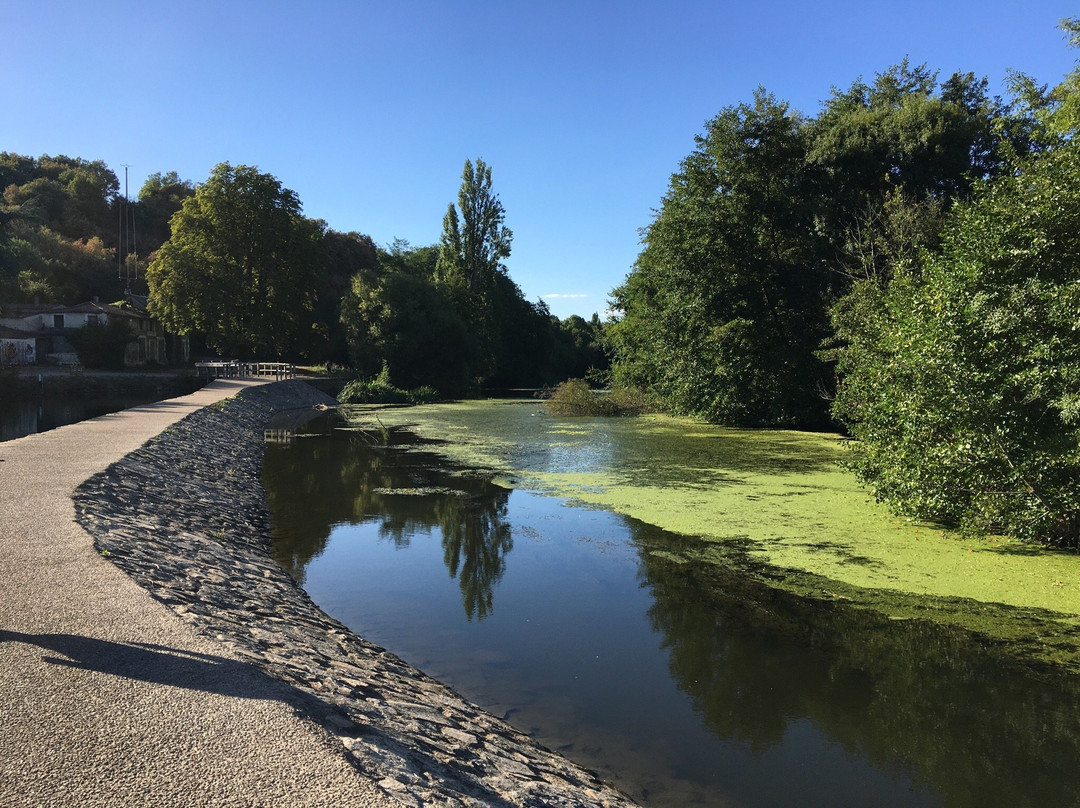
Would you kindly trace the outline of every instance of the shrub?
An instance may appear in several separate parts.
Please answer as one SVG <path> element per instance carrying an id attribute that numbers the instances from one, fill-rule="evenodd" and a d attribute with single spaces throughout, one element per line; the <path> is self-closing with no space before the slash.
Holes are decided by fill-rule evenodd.
<path id="1" fill-rule="evenodd" d="M 409 403 L 414 405 L 436 403 L 441 400 L 441 396 L 437 390 L 430 386 L 424 385 L 408 392 L 407 396 Z"/>
<path id="2" fill-rule="evenodd" d="M 572 379 L 561 383 L 557 386 L 545 404 L 548 411 L 555 415 L 564 416 L 619 416 L 638 415 L 650 409 L 644 396 L 638 393 L 619 388 L 606 393 L 594 392 L 583 379 Z"/>
<path id="3" fill-rule="evenodd" d="M 99 368 L 120 369 L 124 367 L 124 361 L 127 344 L 132 341 L 132 333 L 129 325 L 124 320 L 114 319 L 103 325 L 92 319 L 85 327 L 71 330 L 66 337 L 75 349 L 82 364 L 89 368 Z"/>
<path id="4" fill-rule="evenodd" d="M 433 403 L 440 401 L 442 396 L 432 386 L 422 386 L 410 391 L 406 391 L 392 385 L 389 380 L 389 376 L 385 369 L 375 379 L 356 379 L 346 384 L 338 397 L 340 403 L 353 404 L 409 404 L 413 405 Z"/>
<path id="5" fill-rule="evenodd" d="M 341 403 L 354 404 L 368 403 L 397 404 L 403 404 L 408 402 L 407 394 L 402 390 L 374 379 L 357 379 L 347 383 L 337 398 Z"/>
<path id="6" fill-rule="evenodd" d="M 991 531 L 1056 545 L 1080 546 L 1080 341 L 1077 336 L 1080 301 L 1080 142 L 1073 141 L 1028 161 L 1017 174 L 1005 175 L 972 202 L 957 209 L 944 236 L 942 253 L 897 271 L 886 290 L 865 289 L 837 322 L 837 332 L 848 343 L 837 352 L 840 381 L 834 411 L 856 438 L 851 466 L 877 497 L 904 515 L 945 523 L 973 533 Z"/>

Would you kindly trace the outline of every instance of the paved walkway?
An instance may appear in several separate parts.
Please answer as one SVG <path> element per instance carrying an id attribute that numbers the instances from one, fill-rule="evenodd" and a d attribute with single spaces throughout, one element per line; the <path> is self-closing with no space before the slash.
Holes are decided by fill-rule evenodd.
<path id="1" fill-rule="evenodd" d="M 399 806 L 354 770 L 319 728 L 296 716 L 285 700 L 285 686 L 232 656 L 223 646 L 193 633 L 184 623 L 94 551 L 90 537 L 75 523 L 72 493 L 78 485 L 187 414 L 261 381 L 219 380 L 189 396 L 140 407 L 0 444 L 0 807 L 75 806 L 79 808 L 199 806 Z"/>

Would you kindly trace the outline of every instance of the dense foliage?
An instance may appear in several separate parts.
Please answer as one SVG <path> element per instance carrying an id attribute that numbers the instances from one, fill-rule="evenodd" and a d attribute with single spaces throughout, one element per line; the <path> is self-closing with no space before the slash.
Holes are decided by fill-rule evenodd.
<path id="1" fill-rule="evenodd" d="M 353 364 L 361 376 L 370 378 L 384 367 L 393 385 L 404 390 L 430 384 L 444 396 L 457 396 L 478 388 L 532 388 L 553 384 L 568 377 L 606 369 L 607 361 L 600 345 L 602 326 L 597 316 L 590 322 L 578 317 L 557 321 L 543 303 L 526 300 L 502 261 L 510 255 L 512 233 L 505 223 L 505 211 L 493 189 L 491 168 L 481 160 L 466 161 L 456 205 L 451 204 L 444 220 L 440 245 L 415 248 L 400 240 L 378 254 L 378 266 L 354 275 L 340 312 Z"/>
<path id="2" fill-rule="evenodd" d="M 905 62 L 865 82 L 834 92 L 815 119 L 800 116 L 762 90 L 748 103 L 725 109 L 712 121 L 674 177 L 631 274 L 612 294 L 617 315 L 605 331 L 614 353 L 613 378 L 648 391 L 669 409 L 729 424 L 817 426 L 831 414 L 855 437 L 851 465 L 877 496 L 903 513 L 976 531 L 995 530 L 1050 543 L 1080 544 L 1080 166 L 1075 136 L 1080 122 L 1080 68 L 1049 93 L 1021 74 L 1012 77 L 1013 103 L 987 96 L 986 81 L 959 72 L 939 84 L 935 73 Z M 1079 19 L 1063 23 L 1074 45 L 1080 43 Z"/>
<path id="3" fill-rule="evenodd" d="M 511 253 L 512 231 L 504 224 L 505 212 L 498 196 L 493 193 L 491 168 L 479 158 L 475 165 L 468 159 L 465 164 L 457 205 L 450 204 L 443 222 L 443 231 L 435 271 L 435 280 L 467 323 L 472 342 L 471 362 L 481 378 L 495 372 L 501 310 L 500 303 L 521 295 L 516 288 L 507 290 L 508 272 L 502 261 Z"/>
<path id="4" fill-rule="evenodd" d="M 141 279 L 149 255 L 169 237 L 169 219 L 184 199 L 194 193 L 193 184 L 180 180 L 174 172 L 149 176 L 136 201 L 124 199 L 117 177 L 103 162 L 63 156 L 34 158 L 5 152 L 0 154 L 0 292 L 0 301 L 25 302 L 29 301 L 76 303 L 97 297 L 104 301 L 118 299 L 133 278 L 137 294 L 146 291 Z M 130 232 L 124 230 L 124 244 L 119 257 L 122 225 L 135 223 Z"/>
<path id="5" fill-rule="evenodd" d="M 439 402 L 440 398 L 438 391 L 433 387 L 425 385 L 407 391 L 392 385 L 385 367 L 377 377 L 369 379 L 357 378 L 347 383 L 338 395 L 338 401 L 347 404 L 422 404 Z"/>
<path id="6" fill-rule="evenodd" d="M 0 267 L 0 300 L 27 301 L 88 300 L 95 296 L 110 299 L 122 292 L 114 259 L 117 229 L 116 210 L 118 183 L 115 174 L 99 161 L 92 162 L 60 156 L 35 159 L 5 152 L 0 154 Z"/>
<path id="7" fill-rule="evenodd" d="M 96 319 L 91 319 L 85 327 L 73 331 L 68 338 L 75 350 L 82 365 L 89 368 L 105 368 L 117 370 L 124 368 L 125 351 L 132 338 L 131 326 L 125 321 L 120 319 L 112 319 L 102 326 Z"/>
<path id="8" fill-rule="evenodd" d="M 203 345 L 220 354 L 268 357 L 341 365 L 351 363 L 360 377 L 372 378 L 386 366 L 394 384 L 405 390 L 431 385 L 443 395 L 459 395 L 477 387 L 536 387 L 606 369 L 599 318 L 554 319 L 542 302 L 527 302 L 504 265 L 512 239 L 501 204 L 492 192 L 491 170 L 483 161 L 467 162 L 457 206 L 449 206 L 442 244 L 415 248 L 400 240 L 383 249 L 362 233 L 334 231 L 324 222 L 302 217 L 299 198 L 271 175 L 248 166 L 219 165 L 201 186 L 170 172 L 150 174 L 134 200 L 121 193 L 116 175 L 101 162 L 60 156 L 36 158 L 0 152 L 0 304 L 35 301 L 73 304 L 92 299 L 119 300 L 125 291 L 151 295 L 153 309 L 173 332 L 192 336 L 199 355 Z"/>
<path id="9" fill-rule="evenodd" d="M 316 277 L 325 260 L 322 250 L 322 233 L 317 224 L 301 216 L 299 198 L 271 176 L 252 167 L 220 164 L 172 218 L 171 233 L 146 272 L 151 295 L 150 311 L 177 334 L 203 333 L 209 346 L 220 352 L 245 356 L 284 356 L 295 352 L 302 329 L 310 328 Z"/>
<path id="10" fill-rule="evenodd" d="M 593 389 L 585 379 L 573 378 L 558 384 L 545 402 L 546 411 L 559 416 L 627 416 L 643 414 L 651 409 L 647 401 L 640 393 L 620 388 L 608 391 L 598 391 Z"/>
<path id="11" fill-rule="evenodd" d="M 771 96 L 759 91 L 751 104 L 726 109 L 708 124 L 707 131 L 672 181 L 661 210 L 645 235 L 645 248 L 628 280 L 613 293 L 614 307 L 623 314 L 607 332 L 616 353 L 615 381 L 646 390 L 677 412 L 699 414 L 711 420 L 740 424 L 807 423 L 821 410 L 819 391 L 824 374 L 812 355 L 822 336 L 830 276 L 823 265 L 824 245 L 814 230 L 813 201 L 820 191 L 819 174 L 808 165 L 805 121 Z"/>
<path id="12" fill-rule="evenodd" d="M 845 91 L 836 91 L 816 119 L 806 118 L 761 89 L 751 103 L 729 107 L 709 122 L 695 149 L 674 175 L 658 215 L 644 233 L 644 248 L 627 280 L 612 295 L 617 316 L 606 332 L 613 350 L 615 381 L 647 390 L 674 411 L 729 424 L 816 426 L 827 424 L 833 374 L 816 353 L 830 333 L 829 309 L 849 291 L 852 276 L 879 272 L 880 211 L 894 196 L 935 201 L 942 207 L 969 194 L 973 181 L 1000 172 L 1007 155 L 1024 148 L 1023 137 L 1011 134 L 1008 108 L 986 96 L 986 85 L 969 74 L 956 74 L 938 86 L 935 73 L 903 62 L 876 77 L 873 85 L 858 81 Z"/>
<path id="13" fill-rule="evenodd" d="M 1076 85 L 1057 88 L 1057 101 L 1043 107 L 1048 139 L 949 218 L 941 248 L 895 260 L 888 283 L 866 281 L 833 316 L 840 348 L 833 352 L 841 380 L 834 410 L 857 438 L 852 466 L 879 496 L 904 513 L 976 530 L 995 530 L 1043 542 L 1074 545 L 1080 542 L 1080 158 L 1080 145 L 1071 139 L 1062 115 L 1069 115 Z"/>

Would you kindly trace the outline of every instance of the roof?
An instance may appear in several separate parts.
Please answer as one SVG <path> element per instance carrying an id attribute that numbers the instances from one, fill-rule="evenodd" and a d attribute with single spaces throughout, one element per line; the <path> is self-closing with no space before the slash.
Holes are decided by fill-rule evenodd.
<path id="1" fill-rule="evenodd" d="M 33 316 L 38 314 L 58 312 L 64 308 L 63 304 L 53 303 L 0 303 L 0 317 L 18 319 Z"/>
<path id="2" fill-rule="evenodd" d="M 149 299 L 149 295 L 136 295 L 128 292 L 125 296 L 126 302 L 132 306 L 137 311 L 141 313 L 147 313 Z"/>
<path id="3" fill-rule="evenodd" d="M 93 302 L 86 302 L 50 311 L 50 313 L 61 314 L 96 314 L 103 313 L 110 316 L 132 317 L 136 318 L 147 319 L 148 315 L 132 308 L 128 308 L 110 304 L 104 304 Z"/>
<path id="4" fill-rule="evenodd" d="M 5 339 L 36 339 L 37 334 L 6 326 L 0 324 L 0 338 Z"/>

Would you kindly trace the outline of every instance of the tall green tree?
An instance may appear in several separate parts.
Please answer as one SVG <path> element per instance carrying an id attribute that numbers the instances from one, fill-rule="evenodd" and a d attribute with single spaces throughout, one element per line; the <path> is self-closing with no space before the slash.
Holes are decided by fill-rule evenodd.
<path id="1" fill-rule="evenodd" d="M 203 333 L 209 346 L 220 352 L 245 356 L 292 356 L 299 339 L 310 326 L 318 273 L 325 263 L 321 225 L 303 217 L 298 197 L 275 178 L 252 167 L 221 163 L 172 218 L 172 233 L 147 270 L 152 312 L 177 334 Z"/>
<path id="2" fill-rule="evenodd" d="M 476 377 L 485 378 L 496 372 L 496 357 L 499 335 L 497 300 L 500 290 L 500 280 L 507 276 L 507 269 L 503 262 L 510 254 L 513 233 L 505 224 L 505 213 L 502 203 L 492 189 L 492 169 L 480 158 L 474 163 L 466 159 L 456 208 L 451 202 L 443 221 L 443 230 L 435 273 L 436 281 L 455 303 L 469 327 L 472 359 Z"/>
<path id="3" fill-rule="evenodd" d="M 936 72 L 904 62 L 876 76 L 871 84 L 858 80 L 846 91 L 835 91 L 816 119 L 804 117 L 760 88 L 751 103 L 725 109 L 712 121 L 672 180 L 659 213 L 645 232 L 644 248 L 626 282 L 613 292 L 612 306 L 619 314 L 606 330 L 616 383 L 645 390 L 673 410 L 731 424 L 820 426 L 828 423 L 827 403 L 836 382 L 816 350 L 831 335 L 830 309 L 835 305 L 862 318 L 888 283 L 895 257 L 911 250 L 906 238 L 913 233 L 927 246 L 953 202 L 967 198 L 977 184 L 1006 170 L 1012 156 L 1026 152 L 1028 131 L 999 99 L 987 97 L 986 82 L 958 72 L 939 85 Z"/>
<path id="4" fill-rule="evenodd" d="M 1028 128 L 1019 124 L 1009 105 L 987 95 L 987 81 L 968 73 L 955 73 L 939 85 L 936 73 L 923 65 L 912 67 L 907 60 L 879 74 L 870 85 L 858 79 L 845 91 L 835 91 L 810 127 L 808 159 L 824 173 L 826 192 L 822 195 L 819 225 L 834 244 L 836 269 L 863 277 L 868 271 L 886 281 L 891 252 L 889 229 L 901 200 L 927 213 L 935 209 L 943 215 L 955 201 L 969 198 L 974 187 L 1006 170 L 1012 157 L 1030 150 Z"/>
<path id="5" fill-rule="evenodd" d="M 603 325 L 598 314 L 593 314 L 591 319 L 587 321 L 578 315 L 572 315 L 558 322 L 553 322 L 555 329 L 555 345 L 551 356 L 552 378 L 556 381 L 591 378 L 598 374 L 605 374 L 609 369 L 610 363 L 602 345 L 603 335 Z"/>
<path id="6" fill-rule="evenodd" d="M 907 250 L 894 250 L 885 275 L 869 274 L 833 311 L 837 347 L 832 352 L 840 379 L 834 411 L 856 438 L 852 466 L 878 497 L 901 512 L 978 531 L 994 530 L 1048 543 L 1080 544 L 1080 344 L 1076 339 L 1080 297 L 1080 150 L 1070 133 L 1075 131 L 1071 102 L 1080 96 L 1076 69 L 1048 95 L 1021 76 L 1015 79 L 1021 112 L 996 119 L 995 130 L 1020 133 L 1028 142 L 1013 140 L 997 156 L 1012 155 L 1006 170 L 991 171 L 971 202 L 961 204 L 949 218 L 940 248 L 916 228 Z M 1062 27 L 1080 45 L 1080 20 L 1065 20 Z"/>
<path id="7" fill-rule="evenodd" d="M 1016 99 L 1037 149 L 1051 148 L 1074 136 L 1080 128 L 1080 61 L 1060 83 L 1051 89 L 1038 83 L 1031 77 L 1019 71 L 1012 72 L 1009 77 L 1010 88 Z M 1072 48 L 1080 48 L 1080 16 L 1062 19 L 1059 24 Z"/>
<path id="8" fill-rule="evenodd" d="M 672 178 L 660 211 L 645 232 L 643 250 L 625 282 L 613 292 L 612 307 L 620 313 L 606 335 L 614 350 L 613 375 L 616 384 L 646 390 L 676 411 L 727 423 L 746 425 L 820 423 L 826 408 L 821 396 L 822 369 L 812 353 L 825 332 L 830 276 L 823 266 L 823 244 L 815 229 L 816 204 L 822 191 L 817 171 L 807 161 L 806 120 L 760 88 L 751 103 L 727 108 L 709 122 L 695 149 Z"/>
<path id="9" fill-rule="evenodd" d="M 318 275 L 311 327 L 306 336 L 300 342 L 301 351 L 310 361 L 349 364 L 350 354 L 347 335 L 343 325 L 343 305 L 355 277 L 360 276 L 367 277 L 378 268 L 378 250 L 370 236 L 355 232 L 341 233 L 328 228 L 323 222 L 317 223 L 324 232 L 323 242 L 327 258 Z"/>
<path id="10" fill-rule="evenodd" d="M 937 72 L 922 65 L 913 68 L 907 60 L 877 75 L 870 85 L 858 79 L 845 91 L 835 91 L 813 123 L 809 159 L 824 168 L 830 179 L 830 200 L 844 211 L 858 210 L 869 201 L 880 201 L 898 188 L 917 200 L 928 196 L 954 198 L 967 196 L 972 183 L 997 173 L 1003 165 L 998 149 L 1002 134 L 993 123 L 1007 112 L 1002 102 L 987 95 L 987 80 L 957 72 L 939 85 Z"/>

